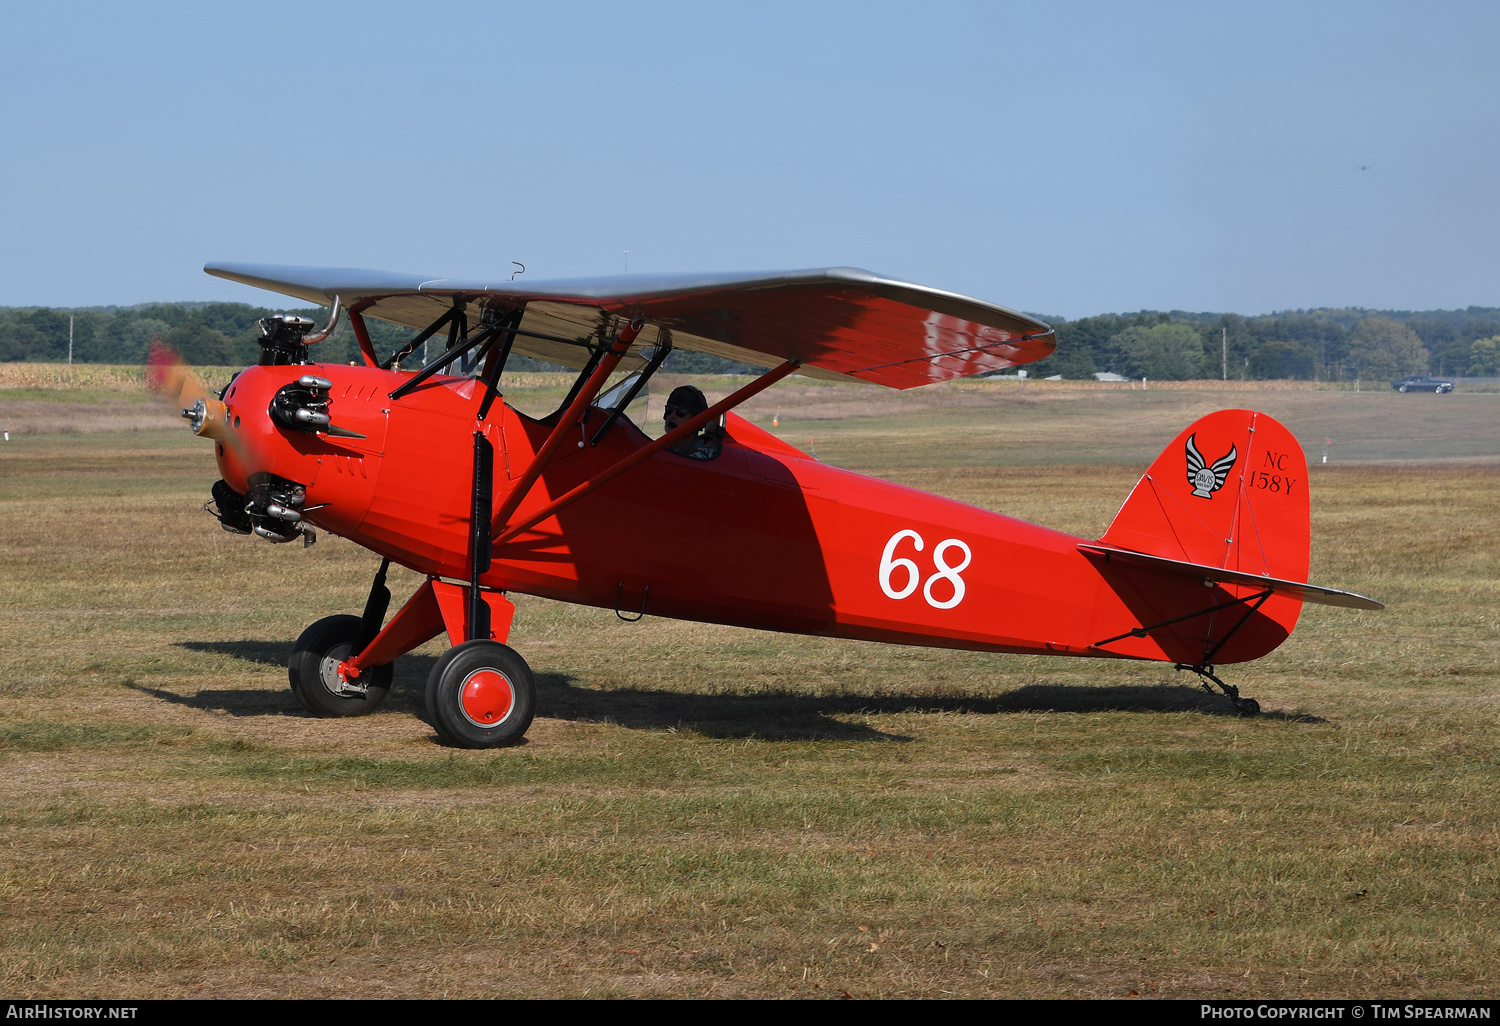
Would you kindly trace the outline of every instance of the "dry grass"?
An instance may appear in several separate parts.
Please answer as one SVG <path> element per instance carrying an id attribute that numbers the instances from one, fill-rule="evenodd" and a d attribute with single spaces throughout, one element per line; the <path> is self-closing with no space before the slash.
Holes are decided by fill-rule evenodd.
<path id="1" fill-rule="evenodd" d="M 227 536 L 198 510 L 215 475 L 208 450 L 180 430 L 20 437 L 0 453 L 0 985 L 18 996 L 1125 996 L 1476 996 L 1494 993 L 1497 958 L 1497 658 L 1500 654 L 1500 467 L 1485 461 L 1314 466 L 1315 579 L 1377 595 L 1391 604 L 1379 615 L 1309 607 L 1295 637 L 1273 656 L 1230 672 L 1270 715 L 1243 721 L 1160 666 L 955 653 L 798 638 L 658 620 L 625 626 L 607 613 L 522 598 L 513 642 L 540 674 L 541 709 L 526 746 L 484 754 L 444 749 L 417 715 L 435 644 L 401 661 L 387 710 L 356 722 L 302 716 L 284 684 L 289 642 L 315 617 L 360 608 L 374 557 L 333 537 L 306 551 Z M 898 395 L 887 416 L 799 421 L 786 410 L 870 401 L 868 390 L 808 383 L 780 398 L 787 437 L 816 422 L 824 456 L 1068 531 L 1097 535 L 1145 463 L 1212 395 L 1087 411 L 1105 392 L 1061 406 L 1013 404 L 904 409 Z M 1460 419 L 1450 406 L 1408 430 L 1478 456 L 1495 418 Z M 1390 415 L 1349 393 L 1347 407 L 1285 407 L 1289 419 L 1344 415 L 1357 427 Z M 908 436 L 942 439 L 941 459 L 908 458 Z M 1267 409 L 1295 392 L 1232 399 Z"/>

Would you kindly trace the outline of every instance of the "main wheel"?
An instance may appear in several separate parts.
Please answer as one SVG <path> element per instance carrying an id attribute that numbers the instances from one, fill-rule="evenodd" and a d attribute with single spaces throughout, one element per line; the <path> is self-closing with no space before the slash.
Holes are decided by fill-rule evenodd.
<path id="1" fill-rule="evenodd" d="M 430 722 L 444 740 L 459 747 L 472 748 L 498 747 L 518 742 L 528 729 L 534 714 L 536 688 L 531 670 L 518 653 L 503 644 L 486 640 L 470 640 L 451 649 L 437 661 L 429 676 L 426 693 L 426 706 Z"/>
<path id="2" fill-rule="evenodd" d="M 362 618 L 350 615 L 335 615 L 317 621 L 308 627 L 298 639 L 288 665 L 291 689 L 305 709 L 318 717 L 342 717 L 368 714 L 380 706 L 388 694 L 393 679 L 393 665 L 365 668 L 358 681 L 367 688 L 364 694 L 344 692 L 337 673 L 338 664 L 350 657 L 360 632 Z"/>

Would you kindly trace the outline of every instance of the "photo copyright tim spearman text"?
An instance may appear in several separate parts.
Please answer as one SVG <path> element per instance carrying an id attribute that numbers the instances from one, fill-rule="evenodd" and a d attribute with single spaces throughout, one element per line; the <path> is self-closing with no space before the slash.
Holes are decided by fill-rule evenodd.
<path id="1" fill-rule="evenodd" d="M 1278 1019 L 1359 1020 L 1367 1018 L 1379 1021 L 1395 1019 L 1445 1019 L 1490 1020 L 1492 1008 L 1488 1005 L 1454 1003 L 1450 1005 L 1402 1004 L 1306 1005 L 1250 1004 L 1231 1003 L 1227 1004 L 1201 1004 L 1200 1019 Z"/>

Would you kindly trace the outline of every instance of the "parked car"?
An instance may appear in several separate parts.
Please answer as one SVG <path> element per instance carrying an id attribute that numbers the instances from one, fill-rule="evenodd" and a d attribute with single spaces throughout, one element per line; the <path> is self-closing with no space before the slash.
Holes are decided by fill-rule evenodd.
<path id="1" fill-rule="evenodd" d="M 1455 385 L 1450 381 L 1444 381 L 1425 376 L 1411 376 L 1392 383 L 1392 387 L 1398 391 L 1404 393 L 1414 391 L 1427 391 L 1441 394 L 1451 392 Z"/>

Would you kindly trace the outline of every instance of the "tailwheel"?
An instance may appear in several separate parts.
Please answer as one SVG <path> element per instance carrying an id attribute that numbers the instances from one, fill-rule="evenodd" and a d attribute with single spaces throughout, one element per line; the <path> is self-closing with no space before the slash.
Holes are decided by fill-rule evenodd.
<path id="1" fill-rule="evenodd" d="M 1216 686 L 1223 695 L 1233 704 L 1239 715 L 1247 717 L 1259 715 L 1261 710 L 1258 702 L 1254 699 L 1241 697 L 1236 686 L 1227 684 L 1221 680 L 1214 674 L 1212 665 L 1189 665 L 1180 663 L 1175 665 L 1177 671 L 1187 670 L 1198 674 L 1200 685 L 1211 694 L 1215 693 L 1209 682 Z"/>
<path id="2" fill-rule="evenodd" d="M 530 668 L 517 652 L 502 644 L 486 640 L 472 640 L 454 647 L 444 654 L 433 668 L 427 681 L 426 704 L 430 723 L 445 741 L 463 748 L 492 748 L 520 742 L 534 717 L 536 687 Z"/>
<path id="3" fill-rule="evenodd" d="M 339 664 L 352 656 L 361 631 L 361 617 L 349 615 L 335 615 L 317 621 L 308 627 L 298 639 L 288 665 L 291 690 L 306 710 L 318 717 L 341 717 L 365 715 L 379 707 L 389 693 L 393 677 L 393 666 L 389 664 L 366 668 L 354 681 L 341 681 L 338 672 Z"/>

